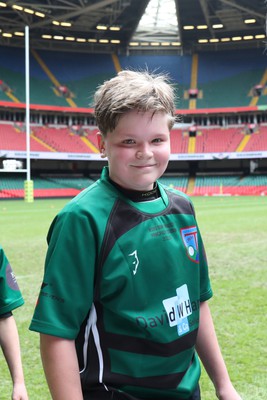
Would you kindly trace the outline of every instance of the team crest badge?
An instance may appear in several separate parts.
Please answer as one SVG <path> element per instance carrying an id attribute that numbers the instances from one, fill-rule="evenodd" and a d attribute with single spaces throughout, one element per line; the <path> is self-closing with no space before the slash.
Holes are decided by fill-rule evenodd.
<path id="1" fill-rule="evenodd" d="M 196 226 L 190 226 L 192 227 L 187 227 L 180 230 L 183 241 L 184 244 L 187 250 L 187 255 L 193 262 L 198 263 L 199 263 L 199 254 L 198 245 L 197 234 L 197 230 Z"/>

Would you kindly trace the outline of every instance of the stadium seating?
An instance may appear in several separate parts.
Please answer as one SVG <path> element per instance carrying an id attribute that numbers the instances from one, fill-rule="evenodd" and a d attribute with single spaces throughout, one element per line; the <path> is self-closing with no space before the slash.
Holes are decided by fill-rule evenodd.
<path id="1" fill-rule="evenodd" d="M 191 109 L 188 95 L 192 78 L 192 67 L 197 56 L 197 67 L 195 74 L 198 95 L 194 104 L 196 109 L 249 106 L 253 98 L 253 87 L 263 81 L 266 69 L 266 55 L 259 49 L 213 52 L 202 52 L 197 55 L 182 55 L 177 54 L 167 55 L 150 54 L 142 55 L 118 55 L 116 66 L 111 54 L 70 53 L 31 49 L 30 60 L 30 72 L 31 104 L 53 107 L 83 107 L 87 109 L 92 105 L 93 95 L 98 85 L 116 74 L 117 67 L 135 69 L 146 69 L 157 72 L 168 72 L 178 95 L 177 109 L 186 110 Z M 207 116 L 207 126 L 198 126 L 195 137 L 190 137 L 189 128 L 174 128 L 171 133 L 171 153 L 175 154 L 249 152 L 267 151 L 267 125 L 260 125 L 252 134 L 248 134 L 243 126 L 220 127 L 208 125 L 209 116 Z M 98 154 L 96 127 L 82 126 L 82 132 L 75 132 L 73 127 L 49 125 L 39 126 L 35 125 L 31 126 L 30 148 L 33 152 L 74 153 Z M 266 194 L 265 175 L 241 176 L 200 177 L 202 176 L 165 177 L 161 180 L 168 186 L 196 195 Z M 6 84 L 9 90 L 0 89 L 0 101 L 25 102 L 25 59 L 24 49 L 0 46 L 0 80 Z M 26 135 L 23 126 L 17 127 L 14 123 L 0 122 L 0 150 L 15 151 L 26 151 Z M 38 178 L 34 178 L 35 197 L 71 196 L 83 189 L 72 182 L 67 182 L 63 187 L 59 181 L 53 182 Z M 0 198 L 6 196 L 23 197 L 23 177 L 13 179 L 5 175 L 0 184 Z M 254 103 L 263 111 L 266 106 L 266 87 Z M 6 187 L 6 178 L 12 186 Z M 66 88 L 64 92 L 58 89 Z"/>
<path id="2" fill-rule="evenodd" d="M 83 136 L 73 133 L 70 128 L 64 127 L 33 126 L 31 128 L 30 145 L 31 151 L 42 152 L 47 152 L 51 151 L 73 153 L 94 153 L 98 152 L 97 143 L 96 129 L 90 129 L 88 128 L 84 130 Z M 26 151 L 26 137 L 25 128 L 18 129 L 12 124 L 0 124 L 0 149 L 13 151 L 15 150 Z M 84 136 L 88 140 L 83 140 Z"/>
<path id="3" fill-rule="evenodd" d="M 250 151 L 267 150 L 267 126 L 261 126 L 258 131 L 250 135 L 250 139 L 246 146 L 245 145 L 244 151 Z"/>
<path id="4" fill-rule="evenodd" d="M 72 129 L 68 127 L 42 126 L 32 126 L 30 143 L 32 151 L 52 151 L 72 153 L 98 153 L 97 133 L 98 129 L 91 127 L 84 127 L 82 130 L 82 135 L 75 134 Z M 227 127 L 229 128 L 215 127 L 210 128 L 204 127 L 199 127 L 196 136 L 196 140 L 195 153 L 205 153 L 236 152 L 238 147 L 245 135 L 243 126 L 238 127 Z M 0 148 L 3 150 L 26 150 L 26 135 L 23 128 L 19 130 L 12 124 L 2 123 L 0 126 Z M 189 153 L 189 132 L 185 129 L 173 129 L 171 132 L 171 154 Z M 266 151 L 267 147 L 267 126 L 261 125 L 256 133 L 249 135 L 249 141 L 242 151 Z"/>
<path id="5" fill-rule="evenodd" d="M 26 135 L 25 131 L 17 129 L 12 125 L 8 124 L 0 124 L 0 150 L 15 150 L 26 151 Z M 42 152 L 43 151 L 47 151 L 47 148 L 38 142 L 32 137 L 30 137 L 30 147 L 32 151 Z"/>
<path id="6" fill-rule="evenodd" d="M 56 52 L 45 50 L 32 50 L 30 56 L 30 73 L 31 103 L 62 107 L 70 105 L 74 107 L 88 107 L 92 106 L 93 95 L 98 85 L 116 74 L 116 67 L 110 54 L 71 53 Z M 252 88 L 262 80 L 266 66 L 266 55 L 259 49 L 244 50 L 240 49 L 235 51 L 205 52 L 198 55 L 198 69 L 195 73 L 199 91 L 203 94 L 196 101 L 196 108 L 234 107 L 250 105 L 252 97 Z M 193 60 L 193 55 L 146 55 L 118 55 L 118 62 L 121 68 L 148 69 L 152 71 L 168 73 L 177 91 L 177 109 L 188 109 L 190 100 L 184 95 L 190 89 Z M 0 78 L 11 88 L 16 99 L 20 102 L 25 102 L 25 84 L 24 73 L 25 69 L 24 62 L 25 57 L 23 49 L 0 46 Z M 56 89 L 62 85 L 68 88 L 71 102 Z M 257 105 L 266 105 L 266 94 L 257 98 Z M 10 100 L 4 92 L 0 90 L 0 100 Z"/>
<path id="7" fill-rule="evenodd" d="M 203 176 L 197 175 L 195 179 L 193 191 L 189 194 L 195 196 L 200 196 L 259 195 L 267 195 L 267 175 L 260 174 L 258 175 L 250 175 L 246 176 L 234 175 L 230 176 L 224 175 L 208 175 Z M 82 177 L 34 177 L 34 198 L 40 198 L 63 197 L 65 198 L 74 196 L 87 187 L 94 183 L 95 179 Z M 2 173 L 0 181 L 0 199 L 20 198 L 24 197 L 24 178 L 20 175 L 14 175 L 10 176 Z M 177 189 L 188 194 L 189 182 L 189 175 L 184 175 L 170 176 L 167 175 L 160 178 L 160 182 L 167 187 Z"/>
<path id="8" fill-rule="evenodd" d="M 236 175 L 232 176 L 217 175 L 211 176 L 206 176 L 197 176 L 195 182 L 195 186 L 194 190 L 193 195 L 255 195 L 267 195 L 267 175 L 250 175 L 245 177 Z"/>
<path id="9" fill-rule="evenodd" d="M 213 153 L 234 152 L 238 151 L 238 147 L 243 139 L 245 134 L 243 126 L 222 128 L 223 127 L 198 127 L 197 129 L 195 141 L 196 144 L 194 152 L 197 153 Z M 189 153 L 189 132 L 184 129 L 173 129 L 171 133 L 171 151 L 173 154 L 182 153 Z M 267 126 L 261 126 L 257 132 L 250 135 L 249 140 L 243 151 L 267 151 Z"/>
<path id="10" fill-rule="evenodd" d="M 73 197 L 85 188 L 93 183 L 94 179 L 79 177 L 60 177 L 56 178 L 48 177 L 44 178 L 38 177 L 33 177 L 34 185 L 34 197 L 36 198 Z M 25 178 L 20 175 L 7 176 L 7 174 L 1 174 L 0 185 L 0 199 L 7 199 L 24 198 L 24 182 Z"/>
<path id="11" fill-rule="evenodd" d="M 189 135 L 182 130 L 178 129 L 173 129 L 171 132 L 171 152 L 172 154 L 183 153 L 187 153 L 188 151 Z"/>
<path id="12" fill-rule="evenodd" d="M 32 130 L 35 136 L 42 140 L 42 141 L 50 146 L 50 148 L 58 152 L 75 153 L 87 153 L 92 152 L 91 148 L 86 145 L 81 139 L 81 137 L 70 132 L 70 129 L 66 127 L 57 128 L 53 127 L 33 127 Z"/>
<path id="13" fill-rule="evenodd" d="M 188 181 L 188 176 L 169 176 L 167 175 L 160 178 L 160 182 L 164 185 L 168 187 L 177 189 L 181 191 L 186 192 L 187 191 Z"/>
<path id="14" fill-rule="evenodd" d="M 201 128 L 199 129 L 199 133 L 196 137 L 196 148 L 195 152 L 198 153 L 229 152 L 236 152 L 237 148 L 243 137 L 242 128 L 227 128 L 223 129 L 223 128 L 218 127 L 216 128 L 205 129 Z"/>

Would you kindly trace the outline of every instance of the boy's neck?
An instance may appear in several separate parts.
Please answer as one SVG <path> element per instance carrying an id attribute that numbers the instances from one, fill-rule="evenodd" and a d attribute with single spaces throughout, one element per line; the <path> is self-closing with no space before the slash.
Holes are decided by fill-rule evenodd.
<path id="1" fill-rule="evenodd" d="M 156 181 L 154 184 L 154 188 L 148 191 L 140 191 L 128 189 L 122 187 L 113 181 L 109 178 L 111 183 L 120 191 L 127 197 L 132 201 L 137 202 L 141 202 L 154 200 L 160 197 L 160 192 Z"/>

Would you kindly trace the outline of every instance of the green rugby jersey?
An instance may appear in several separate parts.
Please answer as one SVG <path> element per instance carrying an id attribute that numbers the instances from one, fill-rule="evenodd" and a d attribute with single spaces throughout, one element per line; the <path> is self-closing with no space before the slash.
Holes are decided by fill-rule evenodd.
<path id="1" fill-rule="evenodd" d="M 25 303 L 24 301 L 16 280 L 15 275 L 8 260 L 4 251 L 0 245 L 0 315 L 2 315 L 10 312 Z"/>
<path id="2" fill-rule="evenodd" d="M 90 394 L 92 399 L 105 399 L 104 394 L 116 392 L 125 393 L 125 399 L 180 399 L 189 397 L 197 386 L 200 374 L 200 366 L 195 351 L 195 344 L 199 321 L 199 304 L 212 296 L 204 248 L 191 202 L 184 193 L 167 189 L 158 183 L 161 197 L 153 201 L 134 203 L 117 190 L 108 179 L 108 169 L 104 168 L 100 179 L 69 202 L 55 218 L 48 233 L 48 249 L 45 264 L 44 279 L 30 329 L 47 334 L 75 340 L 81 375 L 83 391 Z"/>

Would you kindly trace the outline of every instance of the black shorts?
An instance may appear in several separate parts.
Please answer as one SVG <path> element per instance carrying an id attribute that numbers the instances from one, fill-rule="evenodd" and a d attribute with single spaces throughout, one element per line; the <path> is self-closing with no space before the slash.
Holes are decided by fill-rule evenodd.
<path id="1" fill-rule="evenodd" d="M 93 392 L 88 392 L 86 395 L 84 392 L 84 400 L 140 400 L 135 397 L 133 397 L 129 395 L 122 394 L 118 392 L 110 391 L 91 391 Z M 200 390 L 199 385 L 198 385 L 192 396 L 188 398 L 183 400 L 201 400 Z M 177 398 L 177 400 L 182 400 L 182 399 Z"/>
<path id="2" fill-rule="evenodd" d="M 188 400 L 201 400 L 200 388 L 198 384 L 197 388 L 193 394 Z"/>

